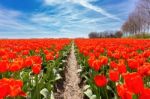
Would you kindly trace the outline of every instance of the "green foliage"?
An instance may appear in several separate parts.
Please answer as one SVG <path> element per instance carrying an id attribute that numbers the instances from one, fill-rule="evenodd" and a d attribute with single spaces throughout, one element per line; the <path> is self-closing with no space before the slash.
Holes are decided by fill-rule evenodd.
<path id="1" fill-rule="evenodd" d="M 139 33 L 141 34 L 131 35 L 128 37 L 126 38 L 131 38 L 144 39 L 149 39 L 150 37 L 150 33 Z"/>

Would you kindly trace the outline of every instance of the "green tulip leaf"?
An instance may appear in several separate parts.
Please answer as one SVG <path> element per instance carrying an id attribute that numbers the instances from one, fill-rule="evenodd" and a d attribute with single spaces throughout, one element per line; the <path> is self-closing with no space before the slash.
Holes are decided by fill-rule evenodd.
<path id="1" fill-rule="evenodd" d="M 49 91 L 45 88 L 41 90 L 40 93 L 40 94 L 44 96 L 45 99 L 48 99 L 49 93 Z"/>
<path id="2" fill-rule="evenodd" d="M 59 75 L 61 74 L 56 74 L 56 76 L 55 80 L 59 80 L 63 78 Z"/>
<path id="3" fill-rule="evenodd" d="M 93 95 L 89 98 L 92 99 L 97 99 L 96 96 L 97 95 Z"/>
<path id="4" fill-rule="evenodd" d="M 54 94 L 52 90 L 51 93 L 50 99 L 55 99 L 54 96 Z"/>
<path id="5" fill-rule="evenodd" d="M 86 90 L 90 88 L 90 85 L 85 85 L 83 88 L 83 90 Z"/>
<path id="6" fill-rule="evenodd" d="M 89 99 L 93 94 L 91 90 L 92 89 L 87 89 L 84 93 Z"/>

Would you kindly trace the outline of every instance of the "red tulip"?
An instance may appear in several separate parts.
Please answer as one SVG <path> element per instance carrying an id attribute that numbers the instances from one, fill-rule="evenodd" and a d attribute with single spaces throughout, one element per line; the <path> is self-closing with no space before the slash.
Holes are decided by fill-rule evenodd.
<path id="1" fill-rule="evenodd" d="M 137 94 L 143 93 L 142 92 L 144 88 L 144 85 L 141 75 L 137 74 L 139 73 L 133 72 L 135 73 L 127 73 L 123 75 L 124 81 L 128 89 L 133 92 Z M 137 88 L 137 86 L 138 86 L 138 87 Z"/>
<path id="2" fill-rule="evenodd" d="M 100 60 L 102 65 L 106 65 L 108 62 L 108 58 L 106 56 L 102 56 L 101 58 L 100 56 Z"/>
<path id="3" fill-rule="evenodd" d="M 110 70 L 109 73 L 109 77 L 111 80 L 111 81 L 115 82 L 119 80 L 119 72 L 115 70 Z"/>
<path id="4" fill-rule="evenodd" d="M 117 68 L 120 74 L 128 72 L 127 71 L 125 64 L 118 64 L 118 67 Z"/>
<path id="5" fill-rule="evenodd" d="M 134 94 L 134 93 L 128 90 L 125 85 L 118 85 L 117 87 L 117 91 L 118 95 L 122 98 L 120 99 L 132 99 L 132 98 Z"/>
<path id="6" fill-rule="evenodd" d="M 128 62 L 128 66 L 132 69 L 136 69 L 140 66 L 139 62 L 134 59 L 129 59 Z"/>
<path id="7" fill-rule="evenodd" d="M 50 53 L 46 55 L 46 59 L 47 61 L 52 60 L 54 60 L 54 56 Z"/>
<path id="8" fill-rule="evenodd" d="M 10 66 L 9 70 L 12 72 L 14 72 L 19 71 L 22 67 L 17 63 L 12 63 Z"/>
<path id="9" fill-rule="evenodd" d="M 139 99 L 149 99 L 150 97 L 150 88 L 145 88 L 140 95 Z"/>
<path id="10" fill-rule="evenodd" d="M 96 60 L 92 63 L 92 67 L 95 71 L 99 71 L 102 65 L 101 66 L 101 61 L 100 60 Z"/>
<path id="11" fill-rule="evenodd" d="M 7 71 L 9 67 L 9 63 L 6 61 L 0 61 L 0 73 L 2 73 L 7 72 Z"/>
<path id="12" fill-rule="evenodd" d="M 107 80 L 105 76 L 103 75 L 97 75 L 94 77 L 94 81 L 96 85 L 96 86 L 101 87 L 102 87 L 106 86 L 107 82 Z"/>
<path id="13" fill-rule="evenodd" d="M 115 61 L 111 61 L 110 63 L 110 67 L 113 69 L 118 67 L 118 65 Z"/>
<path id="14" fill-rule="evenodd" d="M 41 65 L 40 64 L 36 64 L 32 66 L 32 70 L 34 74 L 39 74 L 41 70 Z"/>

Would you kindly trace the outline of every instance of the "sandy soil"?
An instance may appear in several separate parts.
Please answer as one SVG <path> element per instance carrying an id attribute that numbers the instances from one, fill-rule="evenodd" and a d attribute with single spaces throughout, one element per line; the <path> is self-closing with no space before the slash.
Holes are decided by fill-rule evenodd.
<path id="1" fill-rule="evenodd" d="M 81 89 L 79 87 L 80 80 L 79 76 L 77 72 L 78 68 L 77 62 L 74 52 L 74 43 L 71 48 L 71 52 L 69 56 L 67 65 L 66 69 L 65 78 L 66 78 L 65 85 L 65 89 L 63 95 L 64 95 L 64 99 L 83 99 L 83 95 Z"/>

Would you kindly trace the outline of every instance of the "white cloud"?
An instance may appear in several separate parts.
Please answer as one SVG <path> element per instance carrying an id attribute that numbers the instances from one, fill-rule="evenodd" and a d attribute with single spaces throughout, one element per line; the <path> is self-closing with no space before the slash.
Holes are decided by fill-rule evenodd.
<path id="1" fill-rule="evenodd" d="M 85 0 L 73 0 L 73 2 L 77 3 L 85 7 L 100 13 L 105 16 L 109 18 L 116 19 L 116 20 L 120 20 L 120 18 L 118 18 L 115 16 L 109 13 L 103 9 L 99 7 L 95 6 L 91 4 Z"/>
<path id="2" fill-rule="evenodd" d="M 111 14 L 105 10 L 99 7 L 93 5 L 89 2 L 94 2 L 98 0 L 62 0 L 64 1 L 60 0 L 45 0 L 45 4 L 49 5 L 62 4 L 69 3 L 78 4 L 86 8 L 90 9 L 99 13 L 107 17 L 112 19 L 119 20 L 120 22 L 121 19 Z"/>
<path id="3" fill-rule="evenodd" d="M 28 17 L 24 19 L 20 19 L 24 17 L 25 17 L 24 13 L 22 13 L 18 11 L 2 8 L 0 6 L 0 38 L 3 35 L 7 35 L 8 32 L 8 34 L 13 33 L 11 34 L 17 33 L 19 35 L 23 35 L 29 32 L 32 34 L 30 35 L 36 34 L 41 32 L 42 33 L 46 32 L 44 31 L 46 30 L 42 27 L 37 27 L 39 26 L 37 25 L 32 24 L 32 22 L 27 20 L 29 19 Z M 13 36 L 15 36 L 14 34 Z M 38 28 L 38 31 L 37 29 Z"/>
<path id="4" fill-rule="evenodd" d="M 90 12 L 88 11 L 90 10 L 84 9 L 86 10 L 81 11 L 78 9 L 76 9 L 72 6 L 67 6 L 61 5 L 60 8 L 62 8 L 60 12 L 54 15 L 50 15 L 45 12 L 44 12 L 41 14 L 34 14 L 31 19 L 34 22 L 38 24 L 43 26 L 47 26 L 51 28 L 54 27 L 54 28 L 58 27 L 57 30 L 58 32 L 65 33 L 65 32 L 61 30 L 65 30 L 72 31 L 69 33 L 76 33 L 77 30 L 79 30 L 78 33 L 88 33 L 88 31 L 91 31 L 97 28 L 94 28 L 94 24 L 96 24 L 96 22 L 101 21 L 99 20 L 104 21 L 108 19 L 106 18 L 98 16 L 100 17 L 98 18 L 94 18 L 90 17 L 92 18 L 86 16 L 85 14 Z M 58 9 L 59 11 L 59 8 Z"/>
<path id="5" fill-rule="evenodd" d="M 68 5 L 67 7 L 65 3 L 65 5 L 61 5 L 57 7 L 56 7 L 55 11 L 58 13 L 53 14 L 49 14 L 49 11 L 47 10 L 42 11 L 44 12 L 34 12 L 36 13 L 29 15 L 31 16 L 26 16 L 24 13 L 17 11 L 5 9 L 0 9 L 0 37 L 21 37 L 21 36 L 25 38 L 32 37 L 87 37 L 87 34 L 92 31 L 101 30 L 103 31 L 106 27 L 105 25 L 105 28 L 97 22 L 102 22 L 108 20 L 108 19 L 109 18 L 100 16 L 96 18 L 86 16 L 87 13 L 89 13 L 89 9 L 85 9 L 81 11 L 81 10 L 76 8 L 76 6 Z M 23 19 L 19 19 L 23 17 L 25 18 Z M 7 14 L 10 14 L 8 17 Z"/>
<path id="6" fill-rule="evenodd" d="M 19 38 L 20 37 L 68 37 L 87 37 L 89 32 L 94 31 L 101 31 L 113 29 L 113 30 L 118 29 L 120 28 L 122 21 L 115 21 L 120 19 L 102 9 L 99 7 L 92 5 L 92 3 L 97 0 L 69 0 L 64 0 L 63 4 L 61 0 L 45 0 L 45 4 L 50 5 L 52 5 L 50 6 L 44 6 L 44 8 L 41 8 L 41 12 L 40 10 L 33 13 L 28 13 L 28 17 L 25 13 L 4 8 L 0 8 L 0 37 L 6 37 L 8 36 L 15 37 L 17 34 Z M 124 6 L 121 10 L 122 12 L 115 14 L 120 17 L 124 16 L 123 12 L 124 13 L 126 14 L 124 11 L 125 7 Z M 111 7 L 117 9 L 120 5 L 116 8 L 116 6 L 109 6 L 108 4 L 109 8 L 106 7 L 104 8 L 110 11 Z M 82 9 L 78 6 L 78 5 L 82 5 Z M 53 8 L 52 9 L 50 8 L 53 4 Z M 98 13 L 95 12 L 100 12 Z"/>
<path id="7" fill-rule="evenodd" d="M 66 0 L 62 1 L 63 0 L 44 0 L 45 4 L 48 5 L 53 5 L 60 4 L 61 2 L 61 4 L 66 2 Z"/>

